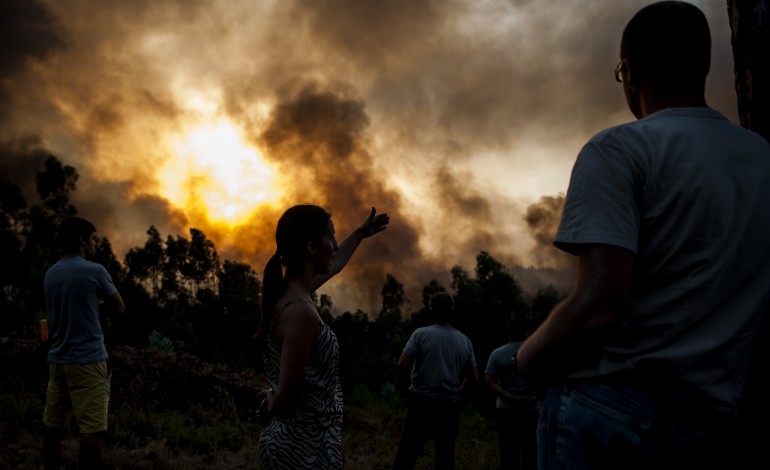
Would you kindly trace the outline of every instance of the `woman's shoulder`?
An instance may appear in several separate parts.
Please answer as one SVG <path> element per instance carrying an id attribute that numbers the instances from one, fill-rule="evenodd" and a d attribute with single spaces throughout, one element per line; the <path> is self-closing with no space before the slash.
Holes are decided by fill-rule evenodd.
<path id="1" fill-rule="evenodd" d="M 294 297 L 284 296 L 276 302 L 277 315 L 281 314 L 287 310 L 296 310 L 298 304 L 308 303 L 306 298 L 298 297 Z"/>
<path id="2" fill-rule="evenodd" d="M 288 299 L 280 299 L 278 306 L 278 310 L 276 318 L 277 324 L 298 323 L 319 323 L 319 317 L 315 306 L 310 299 L 302 298 L 296 298 Z"/>

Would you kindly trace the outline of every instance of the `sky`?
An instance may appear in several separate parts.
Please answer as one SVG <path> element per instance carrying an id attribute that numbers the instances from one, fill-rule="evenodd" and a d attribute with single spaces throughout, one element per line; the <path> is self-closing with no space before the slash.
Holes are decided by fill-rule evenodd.
<path id="1" fill-rule="evenodd" d="M 412 310 L 420 308 L 419 290 L 433 278 L 449 288 L 451 267 L 458 265 L 472 272 L 478 252 L 486 251 L 507 266 L 554 268 L 520 281 L 530 290 L 548 283 L 568 290 L 572 260 L 551 246 L 576 154 L 587 140 L 602 129 L 633 120 L 612 71 L 619 60 L 619 41 L 625 23 L 648 1 L 618 0 L 287 0 L 135 0 L 1 0 L 0 5 L 0 176 L 21 185 L 30 203 L 35 203 L 34 176 L 50 153 L 81 174 L 72 198 L 81 216 L 93 221 L 121 260 L 128 249 L 143 245 L 150 225 L 165 235 L 188 235 L 191 227 L 202 230 L 216 245 L 221 258 L 249 262 L 259 274 L 275 248 L 274 231 L 279 214 L 295 203 L 315 203 L 331 209 L 340 241 L 365 219 L 372 205 L 392 218 L 388 230 L 364 242 L 345 271 L 320 291 L 331 295 L 337 311 L 360 308 L 375 314 L 387 272 L 405 285 Z M 724 0 L 694 1 L 708 17 L 712 32 L 712 64 L 706 95 L 709 104 L 737 123 L 729 24 Z"/>

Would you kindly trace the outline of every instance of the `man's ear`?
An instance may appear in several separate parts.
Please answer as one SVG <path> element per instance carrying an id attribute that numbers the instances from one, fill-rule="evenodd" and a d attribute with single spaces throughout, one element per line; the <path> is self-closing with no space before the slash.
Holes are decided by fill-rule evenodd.
<path id="1" fill-rule="evenodd" d="M 641 85 L 641 79 L 644 75 L 644 74 L 637 62 L 629 61 L 627 63 L 627 78 L 629 86 L 636 94 L 638 92 Z"/>
<path id="2" fill-rule="evenodd" d="M 312 241 L 308 241 L 306 245 L 307 252 L 312 255 L 316 253 L 317 249 L 317 248 L 314 242 Z"/>

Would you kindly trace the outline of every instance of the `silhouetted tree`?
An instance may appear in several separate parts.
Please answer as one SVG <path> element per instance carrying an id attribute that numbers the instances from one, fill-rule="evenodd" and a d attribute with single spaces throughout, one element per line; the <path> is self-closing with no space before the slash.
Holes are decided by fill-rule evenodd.
<path id="1" fill-rule="evenodd" d="M 481 324 L 482 335 L 493 341 L 503 341 L 507 339 L 499 326 L 504 325 L 514 315 L 525 319 L 528 311 L 523 296 L 523 292 L 518 283 L 504 265 L 492 257 L 488 252 L 481 251 L 476 259 L 476 281 L 479 287 L 484 313 L 484 320 Z"/>
<path id="2" fill-rule="evenodd" d="M 46 168 L 41 172 L 37 172 L 36 177 L 36 188 L 43 202 L 42 207 L 46 211 L 56 219 L 60 220 L 66 217 L 75 215 L 77 212 L 76 208 L 70 203 L 69 193 L 76 189 L 76 182 L 79 176 L 74 167 L 62 164 L 56 157 L 49 155 L 44 164 Z"/>
<path id="3" fill-rule="evenodd" d="M 403 285 L 391 274 L 387 272 L 385 282 L 381 291 L 382 299 L 382 304 L 380 312 L 376 319 L 368 328 L 368 357 L 369 361 L 366 366 L 372 375 L 371 381 L 380 385 L 395 380 L 395 368 L 398 358 L 407 338 L 401 321 L 403 308 L 406 302 Z"/>
<path id="4" fill-rule="evenodd" d="M 186 260 L 181 267 L 181 272 L 182 276 L 188 283 L 191 295 L 195 297 L 197 289 L 202 288 L 217 289 L 217 275 L 220 269 L 220 261 L 214 243 L 206 238 L 205 234 L 201 231 L 191 227 L 190 232 L 191 239 L 188 248 Z"/>
<path id="5" fill-rule="evenodd" d="M 565 296 L 557 291 L 550 285 L 545 288 L 539 289 L 531 301 L 530 312 L 530 317 L 525 319 L 530 322 L 530 332 L 534 330 L 547 316 L 551 312 L 555 306 L 563 300 Z"/>
<path id="6" fill-rule="evenodd" d="M 148 238 L 143 247 L 132 248 L 125 254 L 125 265 L 132 276 L 139 282 L 147 286 L 153 296 L 158 296 L 160 291 L 164 264 L 164 247 L 162 239 L 158 230 L 152 225 L 147 231 Z"/>
<path id="7" fill-rule="evenodd" d="M 406 320 L 406 331 L 410 332 L 420 327 L 432 324 L 433 320 L 430 311 L 430 300 L 431 296 L 437 293 L 447 291 L 445 287 L 440 284 L 437 280 L 433 279 L 427 285 L 423 287 L 421 295 L 422 303 L 422 308 L 416 312 L 413 313 L 410 318 Z"/>
<path id="8" fill-rule="evenodd" d="M 22 287 L 19 282 L 19 274 L 25 271 L 24 262 L 21 251 L 25 238 L 28 220 L 26 212 L 27 205 L 19 187 L 8 180 L 3 180 L 0 184 L 0 260 L 0 287 L 2 294 L 0 301 L 0 334 L 5 335 L 17 330 L 24 325 L 25 315 L 20 312 L 19 300 Z"/>
<path id="9" fill-rule="evenodd" d="M 0 285 L 3 297 L 0 303 L 0 332 L 11 333 L 23 326 L 36 324 L 37 319 L 45 317 L 45 308 L 43 296 L 43 281 L 46 270 L 62 255 L 55 242 L 56 227 L 61 220 L 76 213 L 74 206 L 70 204 L 69 193 L 74 190 L 78 175 L 73 167 L 62 164 L 56 157 L 49 155 L 45 161 L 43 170 L 36 172 L 36 187 L 42 204 L 29 207 L 18 185 L 7 179 L 0 183 L 0 254 L 2 258 L 0 272 Z"/>
<path id="10" fill-rule="evenodd" d="M 184 237 L 178 234 L 176 238 L 168 234 L 165 244 L 165 252 L 163 269 L 161 274 L 162 278 L 162 288 L 159 295 L 160 298 L 166 301 L 178 300 L 183 303 L 188 303 L 188 293 L 184 288 L 183 271 L 187 262 L 190 242 Z"/>
<path id="11" fill-rule="evenodd" d="M 334 317 L 332 313 L 333 302 L 330 295 L 325 294 L 321 294 L 319 298 L 314 291 L 312 296 L 316 306 L 318 312 L 323 322 L 331 326 L 334 321 Z"/>
<path id="12" fill-rule="evenodd" d="M 8 180 L 3 180 L 0 184 L 0 259 L 4 260 L 0 264 L 0 287 L 11 287 L 19 271 L 21 259 L 20 252 L 26 231 L 27 217 L 26 211 L 27 203 L 19 187 Z"/>
<path id="13" fill-rule="evenodd" d="M 223 360 L 231 364 L 258 367 L 262 367 L 256 344 L 253 340 L 258 320 L 261 315 L 261 284 L 256 272 L 252 267 L 244 263 L 226 260 L 218 274 L 219 293 L 217 303 L 220 310 L 219 318 L 224 326 L 218 340 Z"/>
<path id="14" fill-rule="evenodd" d="M 9 180 L 0 181 L 0 218 L 3 218 L 4 223 L 17 239 L 25 234 L 27 219 L 27 202 L 21 191 L 20 187 Z"/>
<path id="15" fill-rule="evenodd" d="M 453 322 L 456 327 L 467 334 L 468 328 L 472 328 L 472 324 L 474 313 L 480 309 L 480 297 L 481 291 L 475 279 L 459 265 L 455 265 L 450 269 L 452 279 L 451 288 L 454 292 L 455 310 L 455 317 Z"/>
<path id="16" fill-rule="evenodd" d="M 727 0 L 728 16 L 732 33 L 732 46 L 734 61 L 735 84 L 738 100 L 738 113 L 742 126 L 755 131 L 770 141 L 770 0 Z"/>
<path id="17" fill-rule="evenodd" d="M 423 287 L 421 295 L 423 309 L 430 309 L 430 298 L 435 294 L 447 291 L 445 287 L 439 283 L 436 279 L 432 279 L 427 285 Z"/>
<path id="18" fill-rule="evenodd" d="M 36 185 L 42 204 L 33 206 L 29 209 L 29 228 L 22 251 L 24 261 L 22 274 L 27 278 L 22 282 L 26 288 L 19 294 L 25 299 L 27 307 L 34 317 L 33 321 L 37 318 L 43 318 L 45 314 L 43 283 L 45 273 L 63 254 L 56 241 L 55 234 L 59 223 L 66 218 L 74 215 L 78 212 L 70 202 L 70 192 L 76 190 L 76 182 L 79 176 L 74 167 L 62 164 L 56 157 L 49 155 L 44 164 L 44 170 L 36 173 Z"/>
<path id="19" fill-rule="evenodd" d="M 371 324 L 366 314 L 358 309 L 355 313 L 345 312 L 333 321 L 333 328 L 338 339 L 340 350 L 340 366 L 339 371 L 341 384 L 345 392 L 349 393 L 357 386 L 365 386 L 375 392 L 382 386 L 383 382 L 392 379 L 386 374 L 376 373 L 384 367 L 389 368 L 393 359 L 383 356 L 382 345 L 374 344 L 370 330 Z"/>

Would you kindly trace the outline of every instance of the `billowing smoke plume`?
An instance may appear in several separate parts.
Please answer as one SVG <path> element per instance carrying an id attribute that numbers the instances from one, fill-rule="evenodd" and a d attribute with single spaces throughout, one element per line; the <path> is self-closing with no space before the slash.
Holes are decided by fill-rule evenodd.
<path id="1" fill-rule="evenodd" d="M 38 136 L 26 136 L 16 139 L 0 142 L 0 175 L 19 186 L 25 198 L 30 202 L 36 202 L 35 195 L 37 194 L 34 176 L 36 172 L 42 170 L 44 162 L 50 153 L 42 147 L 42 142 Z"/>
<path id="2" fill-rule="evenodd" d="M 42 5 L 34 1 L 11 0 L 0 3 L 0 119 L 6 119 L 5 112 L 9 107 L 12 95 L 19 90 L 19 84 L 14 79 L 37 62 L 45 61 L 48 57 L 64 48 L 64 42 L 60 25 L 56 17 Z"/>
<path id="3" fill-rule="evenodd" d="M 450 267 L 458 264 L 471 271 L 478 251 L 487 251 L 506 265 L 563 268 L 566 259 L 550 245 L 564 191 L 579 147 L 598 130 L 633 118 L 612 75 L 623 25 L 647 0 L 576 2 L 567 0 L 491 2 L 419 0 L 404 2 L 346 0 L 259 2 L 76 0 L 64 2 L 10 0 L 0 3 L 0 175 L 22 186 L 27 197 L 34 196 L 34 173 L 51 153 L 81 174 L 71 201 L 110 239 L 118 257 L 144 242 L 146 229 L 153 224 L 164 234 L 186 234 L 189 227 L 199 228 L 216 243 L 222 257 L 248 261 L 259 271 L 274 248 L 274 226 L 282 211 L 295 202 L 313 202 L 331 208 L 341 237 L 362 222 L 372 205 L 392 215 L 391 227 L 363 245 L 346 272 L 329 287 L 338 308 L 376 310 L 381 284 L 389 271 L 405 284 L 411 299 L 433 277 L 448 287 Z M 194 165 L 177 147 L 195 131 L 218 126 L 235 131 L 272 168 L 278 191 L 236 224 L 211 217 L 202 194 L 172 196 L 167 179 Z M 710 104 L 735 119 L 728 21 L 722 1 L 697 1 L 710 20 L 714 46 L 707 98 Z M 191 192 L 210 168 L 199 168 L 185 180 Z M 223 162 L 232 157 L 223 148 L 214 158 Z"/>
<path id="4" fill-rule="evenodd" d="M 531 255 L 536 266 L 558 268 L 565 268 L 571 266 L 571 256 L 555 248 L 553 244 L 554 237 L 560 221 L 565 198 L 563 194 L 556 196 L 542 196 L 537 203 L 533 204 L 528 207 L 524 216 L 531 236 L 536 243 Z"/>
<path id="5" fill-rule="evenodd" d="M 361 223 L 368 214 L 368 208 L 373 206 L 391 215 L 392 221 L 384 233 L 365 241 L 356 257 L 357 262 L 350 265 L 347 276 L 356 279 L 363 291 L 378 297 L 386 272 L 395 273 L 410 285 L 423 280 L 410 274 L 421 272 L 417 231 L 403 215 L 399 194 L 388 188 L 383 178 L 374 170 L 373 157 L 368 148 L 367 129 L 369 122 L 363 102 L 340 92 L 325 91 L 311 84 L 301 88 L 274 107 L 264 128 L 258 137 L 268 159 L 276 164 L 285 183 L 286 200 L 294 203 L 311 202 L 330 208 L 340 239 Z M 376 305 L 376 299 L 370 296 L 366 305 Z"/>

